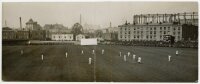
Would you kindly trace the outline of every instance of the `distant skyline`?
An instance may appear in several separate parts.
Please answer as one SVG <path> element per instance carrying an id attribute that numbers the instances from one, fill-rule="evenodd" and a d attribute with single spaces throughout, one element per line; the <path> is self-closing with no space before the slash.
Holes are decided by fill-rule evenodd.
<path id="1" fill-rule="evenodd" d="M 102 28 L 109 27 L 111 21 L 113 27 L 115 27 L 119 25 L 124 24 L 126 20 L 131 23 L 133 22 L 133 15 L 138 14 L 146 14 L 167 13 L 173 13 L 194 12 L 198 12 L 198 2 L 78 2 L 62 2 L 64 3 L 56 2 L 51 3 L 43 2 L 34 2 L 30 3 L 2 3 L 2 26 L 5 26 L 5 19 L 7 23 L 7 26 L 14 28 L 19 28 L 20 23 L 19 22 L 19 17 L 22 17 L 22 23 L 23 27 L 25 27 L 25 23 L 31 18 L 43 27 L 46 24 L 62 24 L 67 27 L 70 28 L 76 23 L 80 21 L 80 13 L 82 17 L 82 25 L 86 24 L 85 23 L 94 25 L 98 25 Z"/>

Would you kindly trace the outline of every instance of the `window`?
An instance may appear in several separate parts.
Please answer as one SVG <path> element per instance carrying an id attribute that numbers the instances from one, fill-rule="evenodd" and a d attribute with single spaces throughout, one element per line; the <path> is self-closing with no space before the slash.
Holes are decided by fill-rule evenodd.
<path id="1" fill-rule="evenodd" d="M 166 30 L 166 27 L 164 27 L 164 30 Z"/>
<path id="2" fill-rule="evenodd" d="M 160 30 L 162 30 L 162 27 L 160 27 Z"/>
<path id="3" fill-rule="evenodd" d="M 180 32 L 177 33 L 180 35 Z"/>
<path id="4" fill-rule="evenodd" d="M 166 34 L 166 31 L 164 31 L 164 34 Z"/>
<path id="5" fill-rule="evenodd" d="M 152 31 L 150 31 L 150 34 L 152 34 Z"/>
<path id="6" fill-rule="evenodd" d="M 154 30 L 156 30 L 156 27 L 154 27 Z"/>
<path id="7" fill-rule="evenodd" d="M 180 27 L 178 27 L 178 30 L 180 30 Z"/>

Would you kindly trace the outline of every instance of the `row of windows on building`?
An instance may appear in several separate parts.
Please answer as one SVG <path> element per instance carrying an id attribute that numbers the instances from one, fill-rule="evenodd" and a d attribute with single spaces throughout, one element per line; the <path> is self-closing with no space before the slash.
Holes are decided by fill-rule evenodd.
<path id="1" fill-rule="evenodd" d="M 145 27 L 147 31 L 149 29 L 152 30 L 157 30 L 159 27 Z M 161 30 L 167 30 L 168 29 L 169 31 L 171 27 L 160 27 L 160 29 Z M 138 30 L 142 29 L 140 30 L 143 30 L 143 27 L 136 27 L 138 28 L 134 27 L 133 28 L 135 31 L 136 29 Z M 181 30 L 181 27 L 173 27 L 173 30 Z M 132 28 L 126 28 L 125 26 L 124 30 L 127 31 L 125 30 L 130 30 Z M 123 29 L 124 28 L 120 28 L 122 32 Z"/>
<path id="2" fill-rule="evenodd" d="M 53 38 L 57 38 L 57 36 L 53 36 Z M 58 38 L 62 38 L 62 36 L 58 36 Z M 64 38 L 67 38 L 67 36 L 64 36 Z M 70 39 L 73 37 L 69 36 Z"/>
<path id="3" fill-rule="evenodd" d="M 26 36 L 17 36 L 17 40 L 18 39 L 28 39 L 30 37 Z M 12 40 L 16 39 L 16 37 L 12 36 L 5 36 L 7 37 L 3 37 L 3 39 L 14 39 Z"/>
<path id="4" fill-rule="evenodd" d="M 159 32 L 156 33 L 156 31 L 146 31 L 146 34 L 156 34 Z M 143 34 L 144 31 L 136 31 L 138 32 L 134 31 L 133 32 L 134 35 L 142 33 L 140 34 Z M 160 34 L 166 34 L 170 33 L 170 31 L 160 31 Z M 176 34 L 180 35 L 181 34 L 179 30 L 178 32 L 173 32 L 173 35 L 177 35 Z M 131 34 L 131 31 L 127 31 L 129 32 L 124 32 L 125 36 L 127 34 Z M 121 34 L 123 34 L 121 30 L 120 33 Z"/>
<path id="5" fill-rule="evenodd" d="M 146 36 L 147 40 L 148 38 L 152 39 L 150 38 L 156 38 L 156 35 L 148 35 Z M 142 38 L 143 39 L 144 38 L 142 34 L 141 36 L 133 36 L 134 39 L 138 39 Z M 124 36 L 125 40 L 127 37 L 127 39 L 131 39 L 130 35 L 128 36 Z M 180 36 L 176 36 L 176 38 L 180 39 L 181 37 Z M 160 39 L 163 39 L 163 36 L 160 36 Z M 120 38 L 121 36 L 121 40 L 123 38 L 121 34 Z"/>

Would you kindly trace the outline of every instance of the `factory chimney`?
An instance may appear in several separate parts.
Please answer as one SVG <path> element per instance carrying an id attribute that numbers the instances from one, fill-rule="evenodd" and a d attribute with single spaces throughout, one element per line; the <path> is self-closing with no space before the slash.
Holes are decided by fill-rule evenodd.
<path id="1" fill-rule="evenodd" d="M 22 24 L 21 17 L 19 17 L 20 21 L 20 29 L 22 29 Z"/>
<path id="2" fill-rule="evenodd" d="M 110 23 L 110 29 L 112 26 L 111 21 Z"/>
<path id="3" fill-rule="evenodd" d="M 7 27 L 7 23 L 5 19 L 5 27 Z"/>

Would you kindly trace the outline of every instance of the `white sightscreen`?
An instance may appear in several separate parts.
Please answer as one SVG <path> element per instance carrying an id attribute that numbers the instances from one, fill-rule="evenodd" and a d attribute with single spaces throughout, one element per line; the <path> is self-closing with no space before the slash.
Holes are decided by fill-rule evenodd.
<path id="1" fill-rule="evenodd" d="M 81 45 L 97 45 L 97 38 L 91 38 L 89 39 L 81 39 Z"/>

